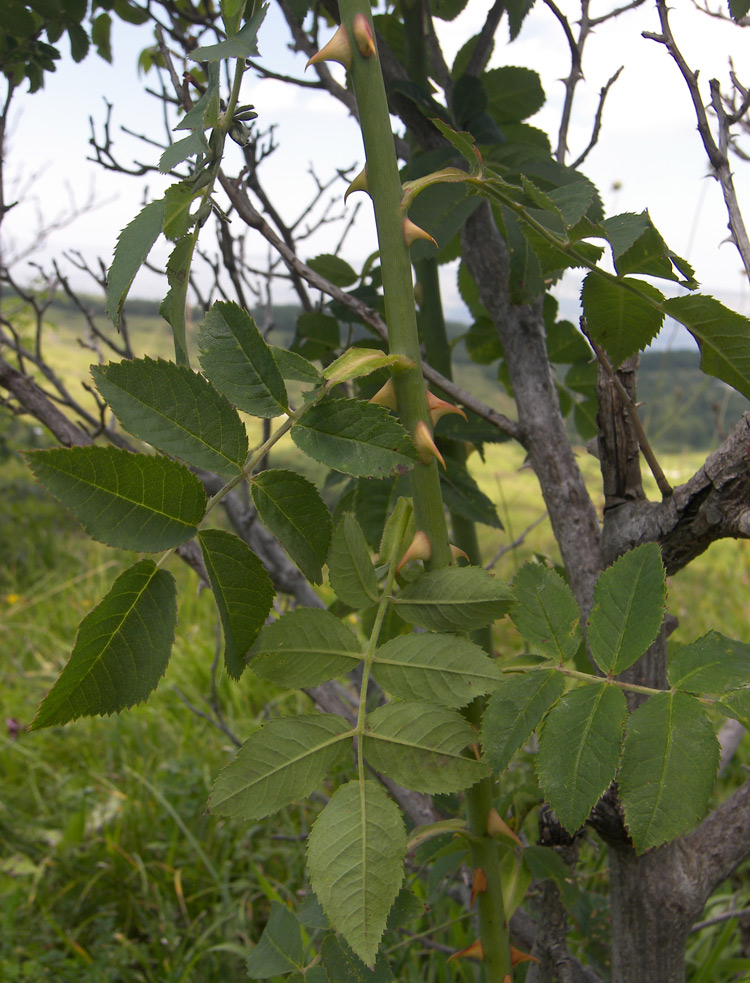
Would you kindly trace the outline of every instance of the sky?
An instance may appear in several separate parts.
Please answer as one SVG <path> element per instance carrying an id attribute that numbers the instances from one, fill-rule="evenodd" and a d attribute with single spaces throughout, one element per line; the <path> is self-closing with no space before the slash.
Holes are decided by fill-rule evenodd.
<path id="1" fill-rule="evenodd" d="M 569 138 L 572 159 L 588 144 L 600 89 L 621 64 L 626 67 L 608 97 L 601 136 L 582 169 L 599 188 L 608 214 L 647 209 L 669 246 L 692 263 L 703 289 L 745 314 L 750 314 L 750 292 L 734 247 L 727 242 L 726 215 L 717 182 L 711 178 L 684 82 L 664 47 L 640 35 L 659 28 L 655 7 L 649 3 L 597 28 L 588 40 Z M 34 274 L 28 258 L 49 269 L 52 257 L 74 247 L 94 266 L 99 256 L 109 264 L 118 232 L 150 197 L 159 197 L 169 180 L 157 174 L 128 179 L 90 163 L 90 119 L 101 133 L 106 100 L 114 105 L 111 130 L 117 155 L 124 164 L 157 162 L 161 150 L 122 132 L 121 127 L 163 142 L 165 131 L 157 101 L 143 92 L 154 76 L 139 76 L 135 67 L 139 50 L 153 42 L 148 29 L 114 22 L 114 63 L 110 66 L 92 54 L 79 66 L 66 58 L 41 92 L 20 97 L 11 116 L 9 198 L 21 199 L 4 226 L 4 255 L 24 255 L 40 224 L 50 225 L 92 195 L 97 205 L 49 237 L 44 251 L 20 260 L 14 271 L 22 280 Z M 242 101 L 254 104 L 264 125 L 273 123 L 279 148 L 261 172 L 270 197 L 289 223 L 300 216 L 316 187 L 310 169 L 324 182 L 339 168 L 362 166 L 362 146 L 357 127 L 342 106 L 325 93 L 258 77 L 250 70 L 245 79 Z M 507 45 L 507 23 L 501 23 L 490 67 L 521 64 L 539 71 L 547 97 L 546 105 L 528 122 L 550 133 L 554 147 L 564 91 L 561 80 L 569 72 L 569 52 L 556 18 L 541 0 L 537 1 L 517 41 Z M 727 87 L 730 53 L 740 78 L 750 85 L 750 32 L 705 16 L 685 0 L 672 12 L 672 30 L 690 66 L 698 69 L 706 99 L 709 79 L 716 77 Z M 261 63 L 282 74 L 314 79 L 312 68 L 304 75 L 304 56 L 290 52 L 287 28 L 273 6 L 259 34 Z M 376 247 L 370 205 L 363 196 L 353 196 L 345 210 L 340 202 L 333 212 L 350 215 L 359 197 L 356 225 L 347 238 L 345 255 L 356 269 Z M 437 22 L 448 64 L 465 40 L 480 29 L 490 3 L 475 1 L 452 23 Z M 343 231 L 343 223 L 330 223 L 300 244 L 303 259 L 334 249 Z M 467 319 L 455 286 L 455 265 L 442 269 L 444 300 L 449 317 Z M 576 319 L 579 281 L 571 275 L 556 289 L 565 315 Z M 147 271 L 136 280 L 132 296 L 163 297 L 163 279 Z M 750 210 L 750 163 L 734 162 L 739 201 Z M 247 247 L 259 266 L 266 264 L 265 244 L 253 239 Z M 62 264 L 79 290 L 94 286 L 83 273 Z M 574 23 L 579 5 L 570 0 L 558 4 Z M 591 14 L 595 17 L 616 5 L 591 0 Z M 157 243 L 151 259 L 162 266 L 169 250 Z M 275 301 L 284 303 L 290 295 L 277 288 Z M 340 181 L 332 190 L 340 196 L 346 186 Z"/>

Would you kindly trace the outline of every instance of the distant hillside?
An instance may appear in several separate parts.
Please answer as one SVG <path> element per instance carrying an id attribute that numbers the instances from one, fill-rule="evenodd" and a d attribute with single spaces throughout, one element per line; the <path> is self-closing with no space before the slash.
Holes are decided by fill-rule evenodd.
<path id="1" fill-rule="evenodd" d="M 700 372 L 698 351 L 675 350 L 667 352 L 646 352 L 641 357 L 638 398 L 642 405 L 640 411 L 650 439 L 661 451 L 706 450 L 716 446 L 743 412 L 750 410 L 750 402 L 718 380 Z M 493 402 L 497 391 L 497 365 L 478 366 L 469 361 L 463 343 L 454 347 L 455 364 L 462 383 L 487 402 Z M 291 343 L 300 309 L 295 305 L 280 305 L 273 309 L 273 329 L 269 336 L 270 342 L 282 346 Z M 157 301 L 129 298 L 125 309 L 141 326 L 151 318 L 159 318 Z M 51 306 L 52 321 L 56 310 L 65 315 L 62 319 L 71 328 L 78 312 L 66 296 L 59 294 Z M 86 296 L 80 298 L 92 313 L 105 317 L 103 298 Z M 449 337 L 454 340 L 467 330 L 465 325 L 452 321 L 448 326 Z M 193 331 L 202 319 L 202 310 L 193 310 Z M 260 326 L 265 327 L 266 311 L 255 311 Z M 354 331 L 354 338 L 368 336 L 365 328 Z"/>

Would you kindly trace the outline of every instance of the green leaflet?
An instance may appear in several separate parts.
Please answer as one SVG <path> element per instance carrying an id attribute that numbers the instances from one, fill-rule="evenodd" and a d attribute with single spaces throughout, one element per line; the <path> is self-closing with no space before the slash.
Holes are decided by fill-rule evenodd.
<path id="1" fill-rule="evenodd" d="M 305 968 L 304 950 L 300 925 L 295 916 L 286 906 L 273 899 L 271 906 L 271 913 L 258 943 L 252 950 L 247 960 L 246 967 L 251 979 L 265 979 Z"/>
<path id="2" fill-rule="evenodd" d="M 25 458 L 35 477 L 77 517 L 91 537 L 110 546 L 145 552 L 156 552 L 179 545 L 193 537 L 206 509 L 206 496 L 200 480 L 183 466 L 166 458 L 136 454 L 110 447 L 90 446 L 30 452 Z"/>
<path id="3" fill-rule="evenodd" d="M 169 572 L 160 569 L 150 560 L 142 560 L 121 574 L 105 597 L 80 623 L 72 655 L 51 690 L 43 701 L 31 726 L 35 729 L 65 723 L 83 716 L 111 714 L 145 701 L 165 672 L 174 639 L 177 614 L 175 581 Z"/>
<path id="4" fill-rule="evenodd" d="M 99 391 L 107 401 L 123 427 L 135 436 L 168 454 L 178 457 L 192 465 L 227 476 L 239 475 L 248 451 L 248 441 L 243 423 L 228 401 L 205 379 L 185 366 L 146 357 L 100 366 L 91 366 L 92 375 Z"/>
<path id="5" fill-rule="evenodd" d="M 617 675 L 633 664 L 656 638 L 662 623 L 666 596 L 665 574 L 659 547 L 650 542 L 623 555 L 598 577 L 594 592 L 594 604 L 588 622 L 587 638 L 593 658 L 604 672 Z"/>
<path id="6" fill-rule="evenodd" d="M 312 887 L 331 923 L 366 965 L 373 967 L 389 910 L 400 888 L 403 877 L 403 861 L 406 848 L 406 833 L 398 807 L 390 800 L 380 785 L 373 781 L 365 781 L 361 788 L 359 782 L 350 782 L 337 790 L 314 824 L 308 840 L 308 862 Z"/>
<path id="7" fill-rule="evenodd" d="M 696 693 L 720 693 L 750 684 L 750 645 L 729 638 L 716 631 L 711 631 L 695 641 L 678 649 L 669 664 L 667 676 L 670 686 L 676 689 Z"/>
<path id="8" fill-rule="evenodd" d="M 337 595 L 345 604 L 355 609 L 367 608 L 379 598 L 378 583 L 365 538 L 353 515 L 346 513 L 334 531 L 328 561 L 330 584 Z"/>
<path id="9" fill-rule="evenodd" d="M 163 230 L 166 237 L 172 241 L 176 241 L 187 234 L 194 220 L 190 212 L 191 206 L 196 197 L 196 193 L 190 184 L 180 182 L 170 186 L 165 193 L 165 202 Z"/>
<path id="10" fill-rule="evenodd" d="M 337 715 L 317 713 L 272 719 L 245 742 L 232 762 L 220 772 L 212 791 L 209 803 L 211 812 L 245 821 L 264 818 L 295 801 L 305 798 L 320 785 L 330 770 L 340 762 L 350 747 L 347 738 L 352 732 L 349 723 Z"/>
<path id="11" fill-rule="evenodd" d="M 729 715 L 738 720 L 747 728 L 750 729 L 750 689 L 743 688 L 726 693 L 718 703 L 718 707 L 725 711 Z"/>
<path id="12" fill-rule="evenodd" d="M 528 739 L 546 712 L 560 697 L 565 689 L 562 675 L 554 669 L 525 673 L 505 674 L 500 688 L 491 696 L 483 717 L 482 728 L 482 741 L 485 756 L 492 770 L 498 774 L 507 768 L 513 755 Z"/>
<path id="13" fill-rule="evenodd" d="M 449 510 L 472 522 L 479 522 L 498 529 L 503 529 L 503 525 L 497 514 L 496 506 L 481 490 L 465 466 L 449 455 L 446 455 L 446 471 L 440 473 L 440 480 L 444 501 Z"/>
<path id="14" fill-rule="evenodd" d="M 538 563 L 527 563 L 518 571 L 511 586 L 516 603 L 511 612 L 511 619 L 518 630 L 534 649 L 561 662 L 573 658 L 581 642 L 581 635 L 578 606 L 570 589 L 557 573 Z"/>
<path id="15" fill-rule="evenodd" d="M 219 43 L 197 47 L 191 54 L 192 59 L 196 61 L 215 61 L 233 58 L 247 59 L 258 55 L 257 35 L 268 9 L 268 3 L 261 5 L 246 22 L 239 32 Z"/>
<path id="16" fill-rule="evenodd" d="M 701 351 L 701 370 L 727 383 L 747 398 L 750 398 L 750 320 L 725 307 L 713 297 L 698 295 L 691 295 L 665 300 L 664 307 L 666 313 L 682 323 L 696 339 Z"/>
<path id="17" fill-rule="evenodd" d="M 464 718 L 453 710 L 420 702 L 397 701 L 376 709 L 368 715 L 364 746 L 365 757 L 371 766 L 404 786 L 423 793 L 454 792 L 469 787 L 487 775 L 486 765 L 472 757 L 465 756 L 461 753 L 477 736 Z"/>
<path id="18" fill-rule="evenodd" d="M 350 629 L 338 618 L 324 609 L 296 608 L 262 630 L 250 652 L 251 668 L 256 675 L 288 688 L 299 688 L 315 686 L 332 678 L 343 675 L 355 668 L 361 660 L 362 647 Z"/>
<path id="19" fill-rule="evenodd" d="M 199 532 L 199 540 L 206 568 L 222 623 L 225 641 L 224 660 L 229 676 L 239 679 L 245 667 L 244 657 L 260 631 L 271 608 L 275 592 L 271 581 L 262 563 L 249 547 L 234 534 L 223 530 L 207 529 Z"/>
<path id="20" fill-rule="evenodd" d="M 197 129 L 189 135 L 170 144 L 163 153 L 160 158 L 158 166 L 159 172 L 168 173 L 179 164 L 194 155 L 206 153 L 210 150 L 204 134 L 201 130 Z"/>
<path id="21" fill-rule="evenodd" d="M 106 306 L 107 314 L 118 329 L 124 303 L 136 274 L 147 257 L 156 240 L 162 231 L 164 216 L 164 198 L 149 202 L 141 211 L 121 232 L 115 250 L 112 264 L 108 272 Z"/>
<path id="22" fill-rule="evenodd" d="M 575 832 L 585 821 L 593 807 L 614 778 L 621 751 L 623 722 L 628 711 L 624 693 L 616 685 L 592 684 L 571 690 L 552 708 L 546 718 L 540 734 L 537 767 L 540 785 L 547 801 L 555 811 L 560 821 L 569 832 Z"/>
<path id="23" fill-rule="evenodd" d="M 347 350 L 323 370 L 323 376 L 331 387 L 356 378 L 366 377 L 380 368 L 392 366 L 399 362 L 409 364 L 413 364 L 402 356 L 396 355 L 386 355 L 381 350 L 355 347 Z"/>
<path id="24" fill-rule="evenodd" d="M 316 385 L 321 382 L 321 376 L 315 366 L 300 354 L 274 346 L 269 346 L 272 355 L 282 377 L 287 380 L 291 380 Z"/>
<path id="25" fill-rule="evenodd" d="M 313 406 L 305 412 L 291 430 L 292 438 L 299 449 L 315 460 L 335 470 L 359 477 L 382 477 L 407 473 L 416 466 L 418 459 L 416 450 L 410 437 L 401 424 L 382 406 L 353 399 L 335 399 Z"/>
<path id="26" fill-rule="evenodd" d="M 397 637 L 377 649 L 372 667 L 373 676 L 385 690 L 397 697 L 407 700 L 417 700 L 452 707 L 464 706 L 477 696 L 495 689 L 502 679 L 502 675 L 494 663 L 481 648 L 468 640 L 452 635 L 425 633 Z"/>
<path id="27" fill-rule="evenodd" d="M 326 559 L 331 538 L 332 523 L 328 509 L 314 485 L 301 475 L 285 470 L 274 469 L 261 472 L 253 477 L 251 487 L 253 501 L 263 522 L 276 537 L 311 583 L 319 584 L 322 580 L 322 566 Z"/>
<path id="28" fill-rule="evenodd" d="M 663 294 L 647 282 L 631 278 L 624 278 L 619 282 L 614 282 L 592 272 L 585 277 L 581 295 L 581 300 L 589 334 L 608 354 L 615 369 L 627 358 L 646 347 L 660 330 L 664 317 L 664 309 L 653 304 L 661 305 L 664 300 Z"/>
<path id="29" fill-rule="evenodd" d="M 488 572 L 478 567 L 453 567 L 426 573 L 399 593 L 393 600 L 399 615 L 406 620 L 420 627 L 440 631 L 467 631 L 486 626 L 505 615 L 512 606 L 513 598 L 506 585 L 496 579 Z"/>
<path id="30" fill-rule="evenodd" d="M 618 783 L 627 824 L 638 854 L 687 832 L 705 813 L 719 764 L 719 746 L 711 724 L 701 704 L 688 694 L 664 692 L 649 699 L 629 717 Z"/>
<path id="31" fill-rule="evenodd" d="M 257 417 L 269 418 L 288 413 L 288 401 L 284 383 L 272 353 L 260 333 L 252 317 L 235 303 L 217 301 L 208 312 L 199 330 L 200 363 L 206 376 L 237 408 Z"/>
<path id="32" fill-rule="evenodd" d="M 341 288 L 353 285 L 359 278 L 354 269 L 340 256 L 332 254 L 322 254 L 308 260 L 307 264 L 312 270 Z"/>
<path id="33" fill-rule="evenodd" d="M 352 951 L 341 938 L 329 932 L 322 941 L 321 948 L 322 967 L 313 967 L 305 977 L 305 983 L 396 983 L 388 965 L 387 956 L 379 955 L 373 968 L 366 966 Z M 320 969 L 323 974 L 320 980 L 312 978 L 311 973 L 316 969 Z"/>
<path id="34" fill-rule="evenodd" d="M 630 273 L 644 274 L 675 281 L 680 280 L 675 273 L 667 246 L 651 221 L 647 210 L 640 214 L 628 213 L 617 215 L 603 221 L 601 227 L 612 248 L 613 257 L 617 273 L 621 276 Z"/>

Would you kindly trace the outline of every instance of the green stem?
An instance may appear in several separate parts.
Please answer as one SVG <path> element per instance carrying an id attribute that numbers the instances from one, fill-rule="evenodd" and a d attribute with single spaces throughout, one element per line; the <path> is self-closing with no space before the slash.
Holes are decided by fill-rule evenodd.
<path id="1" fill-rule="evenodd" d="M 399 414 L 411 433 L 422 420 L 432 429 L 423 382 L 413 289 L 411 261 L 403 230 L 405 212 L 384 85 L 377 57 L 360 49 L 353 29 L 355 18 L 364 17 L 372 30 L 370 4 L 364 0 L 340 0 L 341 19 L 351 43 L 351 76 L 358 107 L 366 154 L 368 186 L 374 205 L 382 268 L 386 317 L 391 352 L 405 355 L 414 362 L 414 368 L 394 373 Z M 507 983 L 511 978 L 510 953 L 497 847 L 487 834 L 487 817 L 493 802 L 493 783 L 488 779 L 467 793 L 467 808 L 472 830 L 472 856 L 475 867 L 481 868 L 487 878 L 487 890 L 478 895 L 480 930 L 484 950 L 483 973 L 488 983 Z M 451 561 L 445 514 L 435 459 L 427 466 L 418 466 L 412 474 L 411 483 L 417 528 L 426 532 L 432 546 L 431 567 L 446 567 Z M 469 712 L 470 719 L 481 719 L 482 707 L 477 703 Z M 419 5 L 411 2 L 406 17 L 419 18 Z M 363 708 L 366 689 L 364 680 L 359 714 Z M 380 616 L 386 610 L 381 602 Z M 484 640 L 488 645 L 490 637 L 488 632 Z M 391 593 L 387 587 L 383 600 Z"/>
<path id="2" fill-rule="evenodd" d="M 399 412 L 404 426 L 413 434 L 419 422 L 423 421 L 432 429 L 425 393 L 417 328 L 410 255 L 403 231 L 402 189 L 396 159 L 384 84 L 377 55 L 362 55 L 357 45 L 352 28 L 355 17 L 364 15 L 374 36 L 369 3 L 362 0 L 342 0 L 340 7 L 342 21 L 350 37 L 352 53 L 351 78 L 358 106 L 367 162 L 368 187 L 374 206 L 383 278 L 386 322 L 389 328 L 389 344 L 392 353 L 407 355 L 414 367 L 394 372 L 394 376 Z M 421 464 L 410 474 L 417 527 L 426 533 L 432 545 L 431 567 L 443 567 L 450 563 L 451 557 L 436 460 L 426 465 Z"/>

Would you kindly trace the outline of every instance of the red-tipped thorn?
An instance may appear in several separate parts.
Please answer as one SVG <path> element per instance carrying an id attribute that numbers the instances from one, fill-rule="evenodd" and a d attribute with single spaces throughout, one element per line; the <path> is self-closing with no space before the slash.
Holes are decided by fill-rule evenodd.
<path id="1" fill-rule="evenodd" d="M 306 69 L 311 65 L 323 61 L 334 61 L 344 66 L 347 70 L 351 69 L 352 61 L 352 54 L 350 41 L 344 25 L 340 25 L 335 33 L 328 43 L 308 60 Z"/>

